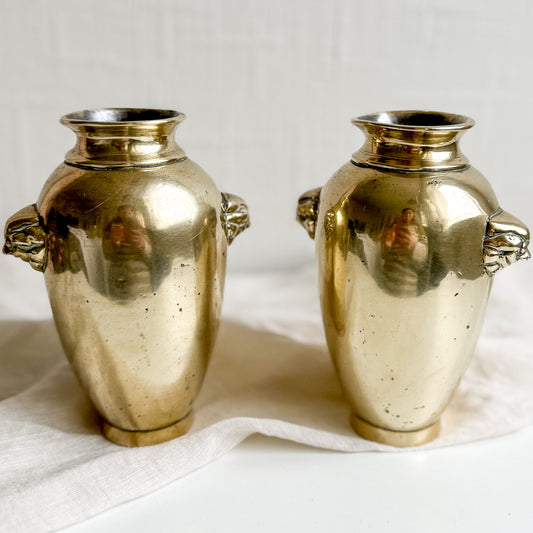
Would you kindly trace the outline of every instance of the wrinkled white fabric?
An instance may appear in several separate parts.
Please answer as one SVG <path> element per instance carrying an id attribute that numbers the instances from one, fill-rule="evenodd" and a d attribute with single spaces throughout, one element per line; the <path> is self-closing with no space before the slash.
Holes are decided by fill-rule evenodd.
<path id="1" fill-rule="evenodd" d="M 72 524 L 157 489 L 220 457 L 255 432 L 314 446 L 349 452 L 364 451 L 393 451 L 397 450 L 361 439 L 352 432 L 348 420 L 349 411 L 339 387 L 324 342 L 313 268 L 287 273 L 241 276 L 228 279 L 223 323 L 204 386 L 194 406 L 195 418 L 190 432 L 182 438 L 153 447 L 127 449 L 108 442 L 99 434 L 96 416 L 66 362 L 52 322 L 0 322 L 0 531 L 50 531 Z M 442 434 L 424 449 L 453 445 L 503 435 L 533 423 L 533 329 L 531 325 L 531 264 L 514 267 L 497 275 L 484 329 L 473 360 L 442 421 Z"/>

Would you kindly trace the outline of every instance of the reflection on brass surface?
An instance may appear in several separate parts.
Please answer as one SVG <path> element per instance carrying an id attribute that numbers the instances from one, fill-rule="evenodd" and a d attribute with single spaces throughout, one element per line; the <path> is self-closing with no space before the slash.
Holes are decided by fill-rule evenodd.
<path id="1" fill-rule="evenodd" d="M 415 446 L 437 437 L 441 416 L 468 365 L 481 329 L 493 274 L 509 264 L 528 257 L 529 232 L 522 223 L 501 209 L 489 184 L 460 151 L 458 141 L 463 132 L 475 123 L 469 118 L 451 114 L 419 111 L 396 111 L 364 116 L 352 121 L 365 132 L 366 140 L 362 148 L 320 189 L 314 189 L 299 197 L 297 217 L 312 237 L 316 234 L 323 319 L 329 348 L 338 374 L 352 409 L 352 426 L 363 437 L 395 446 Z"/>
<path id="2" fill-rule="evenodd" d="M 185 116 L 174 111 L 143 109 L 106 109 L 73 113 L 60 120 L 77 134 L 77 143 L 46 183 L 36 205 L 23 209 L 7 222 L 4 252 L 20 257 L 44 273 L 56 325 L 66 353 L 79 380 L 101 416 L 105 437 L 127 447 L 154 444 L 182 435 L 190 427 L 192 403 L 200 388 L 216 335 L 222 300 L 227 244 L 249 225 L 247 207 L 239 197 L 221 193 L 201 168 L 187 158 L 174 141 L 174 128 Z"/>

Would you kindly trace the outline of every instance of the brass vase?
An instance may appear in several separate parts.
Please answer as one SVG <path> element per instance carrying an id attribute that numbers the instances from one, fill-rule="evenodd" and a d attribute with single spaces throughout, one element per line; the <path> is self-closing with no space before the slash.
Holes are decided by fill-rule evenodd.
<path id="1" fill-rule="evenodd" d="M 192 404 L 201 386 L 217 331 L 222 300 L 227 245 L 249 225 L 247 207 L 240 198 L 220 192 L 208 175 L 185 155 L 174 139 L 174 129 L 186 116 L 176 111 L 145 109 L 103 109 L 71 113 L 60 120 L 77 134 L 77 143 L 47 181 L 36 204 L 23 209 L 7 220 L 4 251 L 29 262 L 34 269 L 43 271 L 58 333 L 73 369 L 101 417 L 103 434 L 111 441 L 128 447 L 157 444 L 184 434 L 190 426 Z"/>
<path id="2" fill-rule="evenodd" d="M 352 410 L 351 421 L 354 430 L 364 438 L 395 446 L 414 446 L 430 441 L 438 435 L 440 417 L 450 400 L 472 356 L 481 328 L 494 273 L 508 265 L 528 257 L 529 232 L 521 222 L 501 209 L 489 184 L 460 151 L 458 141 L 464 131 L 475 124 L 467 117 L 446 113 L 415 111 L 392 111 L 362 116 L 352 122 L 365 133 L 366 141 L 349 162 L 339 169 L 323 188 L 310 191 L 299 197 L 298 219 L 316 241 L 323 320 L 328 344 L 337 372 Z"/>

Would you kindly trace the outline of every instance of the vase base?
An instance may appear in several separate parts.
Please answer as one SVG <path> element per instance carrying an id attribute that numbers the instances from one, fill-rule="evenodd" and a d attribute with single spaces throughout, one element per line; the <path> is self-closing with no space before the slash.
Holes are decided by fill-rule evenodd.
<path id="1" fill-rule="evenodd" d="M 130 447 L 135 447 L 148 446 L 162 443 L 184 435 L 190 428 L 193 418 L 191 411 L 187 415 L 173 424 L 159 429 L 143 431 L 131 431 L 118 428 L 110 424 L 106 420 L 101 419 L 101 429 L 104 436 L 113 443 L 123 446 Z"/>
<path id="2" fill-rule="evenodd" d="M 438 436 L 440 429 L 440 420 L 427 427 L 413 431 L 394 431 L 375 426 L 369 423 L 352 413 L 350 419 L 351 426 L 357 434 L 366 439 L 391 446 L 400 447 L 405 447 L 418 446 L 429 442 L 433 440 Z"/>

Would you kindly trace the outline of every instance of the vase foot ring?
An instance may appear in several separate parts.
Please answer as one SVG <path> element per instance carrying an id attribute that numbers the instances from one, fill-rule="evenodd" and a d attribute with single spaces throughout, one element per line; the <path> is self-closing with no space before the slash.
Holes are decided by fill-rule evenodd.
<path id="1" fill-rule="evenodd" d="M 135 447 L 148 446 L 162 443 L 184 435 L 190 428 L 193 417 L 191 411 L 187 415 L 173 424 L 159 429 L 144 431 L 129 431 L 118 428 L 110 424 L 106 420 L 101 420 L 101 429 L 104 436 L 113 443 L 123 446 L 130 447 Z"/>
<path id="2" fill-rule="evenodd" d="M 392 446 L 399 447 L 403 447 L 418 446 L 429 442 L 433 440 L 438 436 L 440 429 L 440 420 L 427 427 L 413 431 L 394 431 L 375 426 L 369 423 L 352 413 L 350 419 L 351 425 L 356 433 L 365 439 Z"/>

